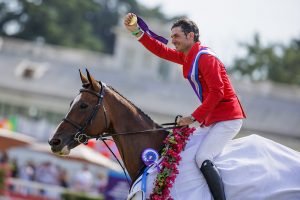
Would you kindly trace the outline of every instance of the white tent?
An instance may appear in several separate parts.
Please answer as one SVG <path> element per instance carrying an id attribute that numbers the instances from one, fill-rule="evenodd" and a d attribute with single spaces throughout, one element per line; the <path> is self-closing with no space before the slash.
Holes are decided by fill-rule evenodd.
<path id="1" fill-rule="evenodd" d="M 20 147 L 33 144 L 36 140 L 33 138 L 20 133 L 14 132 L 4 129 L 0 129 L 0 150 L 2 151 L 6 151 L 12 148 L 19 147 Z"/>
<path id="2" fill-rule="evenodd" d="M 80 145 L 71 150 L 70 155 L 66 156 L 58 156 L 51 151 L 49 144 L 43 143 L 37 143 L 34 138 L 23 134 L 3 129 L 0 129 L 0 151 L 5 151 L 9 150 L 13 148 L 20 148 L 42 153 L 45 153 L 49 155 L 60 159 L 78 161 L 103 167 L 110 170 L 121 172 L 122 170 L 118 163 L 106 157 L 85 145 Z"/>
<path id="3" fill-rule="evenodd" d="M 117 171 L 121 171 L 121 167 L 119 166 L 117 162 L 114 161 L 109 159 L 92 149 L 84 145 L 80 145 L 71 150 L 70 155 L 66 156 L 59 156 L 55 154 L 52 153 L 49 145 L 47 144 L 39 143 L 35 143 L 29 146 L 28 145 L 28 149 L 39 152 L 47 153 L 62 159 L 76 160 L 82 162 L 93 164 L 107 168 L 111 170 Z"/>

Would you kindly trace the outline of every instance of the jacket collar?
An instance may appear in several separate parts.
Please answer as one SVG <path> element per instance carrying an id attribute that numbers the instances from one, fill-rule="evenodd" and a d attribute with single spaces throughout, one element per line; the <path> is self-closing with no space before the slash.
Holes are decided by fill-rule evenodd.
<path id="1" fill-rule="evenodd" d="M 201 48 L 201 44 L 200 42 L 196 42 L 192 47 L 186 56 L 186 57 L 185 61 L 188 62 L 190 62 L 194 58 Z"/>
<path id="2" fill-rule="evenodd" d="M 202 47 L 200 42 L 196 42 L 192 47 L 186 56 L 185 59 L 183 67 L 183 75 L 186 79 L 187 78 L 189 71 L 190 68 L 195 57 L 199 51 Z"/>

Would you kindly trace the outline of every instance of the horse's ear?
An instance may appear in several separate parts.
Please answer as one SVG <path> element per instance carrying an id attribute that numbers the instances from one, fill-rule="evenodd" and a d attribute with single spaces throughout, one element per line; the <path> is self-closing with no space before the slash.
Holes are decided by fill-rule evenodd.
<path id="1" fill-rule="evenodd" d="M 83 75 L 80 69 L 79 68 L 80 77 L 83 85 L 89 83 L 88 79 Z"/>
<path id="2" fill-rule="evenodd" d="M 89 83 L 90 83 L 93 90 L 95 90 L 97 87 L 97 81 L 92 77 L 87 69 L 86 68 L 87 75 L 87 79 L 88 77 Z"/>

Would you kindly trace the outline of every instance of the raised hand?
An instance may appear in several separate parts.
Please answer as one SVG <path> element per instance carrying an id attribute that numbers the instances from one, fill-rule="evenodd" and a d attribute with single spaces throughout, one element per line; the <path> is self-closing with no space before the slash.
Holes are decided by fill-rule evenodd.
<path id="1" fill-rule="evenodd" d="M 127 29 L 131 32 L 135 31 L 136 29 L 137 31 L 137 16 L 133 13 L 129 13 L 125 16 L 124 20 L 124 24 Z"/>

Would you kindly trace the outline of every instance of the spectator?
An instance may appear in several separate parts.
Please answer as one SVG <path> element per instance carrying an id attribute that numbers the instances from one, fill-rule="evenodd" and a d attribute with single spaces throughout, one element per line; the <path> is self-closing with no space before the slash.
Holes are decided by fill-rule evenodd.
<path id="1" fill-rule="evenodd" d="M 84 165 L 82 169 L 75 175 L 74 180 L 74 187 L 77 191 L 84 192 L 90 192 L 92 190 L 93 182 L 94 182 L 92 173 L 89 170 L 87 166 L 88 165 Z"/>
<path id="2" fill-rule="evenodd" d="M 98 193 L 103 194 L 104 194 L 105 190 L 106 190 L 107 182 L 107 176 L 101 173 L 99 173 L 95 181 L 95 186 Z"/>
<path id="3" fill-rule="evenodd" d="M 19 176 L 19 172 L 17 159 L 13 158 L 15 159 L 12 159 L 11 164 L 11 175 L 13 178 L 17 178 Z"/>
<path id="4" fill-rule="evenodd" d="M 39 166 L 38 167 L 36 171 L 36 181 L 46 184 L 55 185 L 59 185 L 59 173 L 57 167 L 53 166 L 51 162 L 48 161 L 43 163 Z"/>
<path id="5" fill-rule="evenodd" d="M 8 187 L 9 189 L 9 182 L 8 178 L 11 177 L 11 167 L 9 162 L 9 158 L 7 153 L 5 150 L 2 154 L 0 161 L 0 170 L 3 170 L 4 172 L 4 188 L 5 186 L 4 191 L 4 195 L 6 195 L 5 192 L 6 194 Z"/>
<path id="6" fill-rule="evenodd" d="M 35 169 L 36 171 L 34 163 L 32 161 L 28 161 L 25 165 L 21 166 L 20 169 L 19 178 L 23 180 L 32 181 L 35 179 Z"/>
<path id="7" fill-rule="evenodd" d="M 33 162 L 31 161 L 27 161 L 27 163 L 21 166 L 20 165 L 19 172 L 19 177 L 21 180 L 28 181 L 34 181 L 35 177 L 36 168 Z M 27 195 L 31 193 L 32 191 L 29 187 L 23 186 L 25 187 L 20 187 L 18 188 L 19 192 L 23 194 L 23 195 Z"/>
<path id="8" fill-rule="evenodd" d="M 68 174 L 66 170 L 64 169 L 60 169 L 59 172 L 60 173 L 59 180 L 59 185 L 63 187 L 67 188 L 69 187 L 68 180 Z"/>

